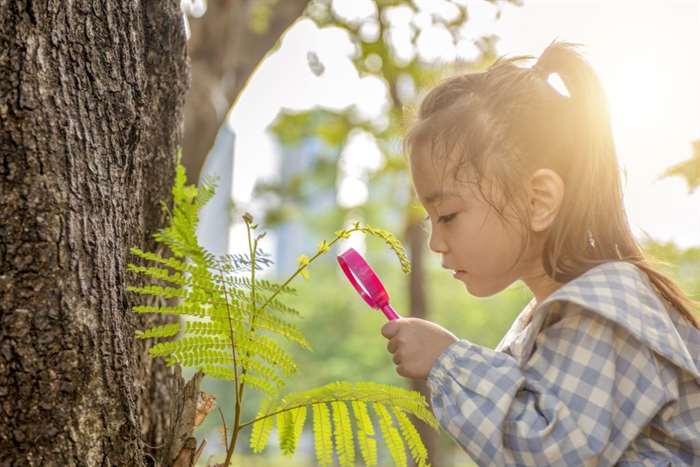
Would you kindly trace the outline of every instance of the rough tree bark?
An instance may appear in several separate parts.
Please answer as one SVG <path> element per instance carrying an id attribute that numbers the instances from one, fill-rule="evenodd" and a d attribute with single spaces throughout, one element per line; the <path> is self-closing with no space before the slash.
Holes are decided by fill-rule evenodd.
<path id="1" fill-rule="evenodd" d="M 129 298 L 124 294 L 129 246 L 152 248 L 151 235 L 164 222 L 159 203 L 170 198 L 176 151 L 181 141 L 184 98 L 189 82 L 183 18 L 177 0 L 130 2 L 112 0 L 64 2 L 60 1 L 0 0 L 0 465 L 97 465 L 148 465 L 163 452 L 172 431 L 183 383 L 180 373 L 145 355 L 145 346 L 132 338 L 138 320 L 129 310 Z"/>
<path id="2" fill-rule="evenodd" d="M 229 110 L 242 91 L 248 79 L 265 56 L 277 43 L 283 33 L 304 11 L 309 0 L 273 0 L 266 29 L 258 31 L 253 28 L 251 20 L 252 13 L 251 9 L 264 3 L 257 0 L 220 0 L 207 2 L 207 11 L 202 17 L 190 19 L 191 35 L 188 46 L 192 70 L 192 85 L 186 101 L 183 163 L 190 183 L 197 183 L 204 161 Z"/>

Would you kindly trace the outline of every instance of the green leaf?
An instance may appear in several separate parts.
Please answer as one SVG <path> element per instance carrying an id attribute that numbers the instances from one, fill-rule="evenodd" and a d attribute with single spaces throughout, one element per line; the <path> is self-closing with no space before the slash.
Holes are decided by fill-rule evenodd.
<path id="1" fill-rule="evenodd" d="M 405 413 L 393 406 L 392 410 L 397 421 L 401 432 L 410 452 L 418 467 L 426 466 L 428 455 L 427 450 L 422 441 L 418 432 Z"/>
<path id="2" fill-rule="evenodd" d="M 330 416 L 328 408 L 325 403 L 320 403 L 312 405 L 313 417 L 313 428 L 315 439 L 315 451 L 318 464 L 323 465 L 332 465 L 333 461 L 333 450 L 331 424 Z"/>
<path id="3" fill-rule="evenodd" d="M 352 432 L 352 427 L 349 412 L 344 402 L 335 401 L 331 403 L 333 415 L 335 443 L 338 454 L 339 462 L 341 466 L 353 466 L 355 459 L 354 442 Z"/>
<path id="4" fill-rule="evenodd" d="M 180 330 L 180 323 L 173 323 L 171 324 L 167 324 L 150 328 L 144 331 L 136 330 L 136 338 L 141 339 L 146 339 L 156 337 L 160 338 L 163 337 L 171 337 L 177 334 Z"/>
<path id="5" fill-rule="evenodd" d="M 358 443 L 363 460 L 367 467 L 373 466 L 377 466 L 377 443 L 374 437 L 374 427 L 368 412 L 365 401 L 352 401 L 353 412 L 355 416 L 356 424 L 358 428 L 357 433 Z"/>
<path id="6" fill-rule="evenodd" d="M 251 431 L 250 440 L 250 447 L 253 452 L 256 453 L 262 452 L 266 446 L 273 426 L 273 421 L 272 417 L 266 417 L 254 423 Z M 268 399 L 263 399 L 260 406 L 256 418 L 260 418 L 267 414 L 272 402 Z"/>
<path id="7" fill-rule="evenodd" d="M 277 415 L 279 439 L 280 439 L 280 448 L 283 454 L 290 455 L 294 453 L 299 439 L 301 435 L 306 417 L 307 411 L 307 407 L 301 407 L 283 412 Z"/>
<path id="8" fill-rule="evenodd" d="M 403 442 L 397 429 L 393 426 L 393 422 L 389 413 L 385 407 L 379 403 L 372 403 L 373 408 L 378 417 L 379 425 L 382 431 L 383 437 L 389 449 L 392 458 L 398 467 L 407 466 L 407 459 Z"/>

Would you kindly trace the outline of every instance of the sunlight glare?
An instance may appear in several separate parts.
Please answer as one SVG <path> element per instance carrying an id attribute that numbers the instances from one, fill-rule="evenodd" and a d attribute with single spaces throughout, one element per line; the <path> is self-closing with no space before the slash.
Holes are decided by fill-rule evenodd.
<path id="1" fill-rule="evenodd" d="M 651 61 L 642 57 L 631 56 L 623 58 L 616 64 L 609 68 L 602 68 L 601 74 L 608 96 L 613 127 L 617 130 L 638 130 L 652 128 L 661 121 L 664 110 L 663 98 L 670 83 L 664 82 L 662 72 L 655 67 Z"/>

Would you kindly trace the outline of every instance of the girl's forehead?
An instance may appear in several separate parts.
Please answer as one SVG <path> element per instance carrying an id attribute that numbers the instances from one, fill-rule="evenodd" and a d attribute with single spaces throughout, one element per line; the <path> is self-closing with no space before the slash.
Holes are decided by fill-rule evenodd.
<path id="1" fill-rule="evenodd" d="M 411 174 L 416 192 L 421 201 L 425 205 L 436 205 L 451 200 L 466 200 L 475 196 L 473 184 L 455 175 L 456 165 L 447 165 L 447 167 L 435 166 L 429 162 L 422 161 L 412 165 L 412 170 Z"/>
<path id="2" fill-rule="evenodd" d="M 442 178 L 446 174 L 453 174 L 457 168 L 458 158 L 453 155 L 432 153 L 430 152 L 418 150 L 411 151 L 410 158 L 411 167 L 414 173 L 429 178 L 439 177 Z"/>
<path id="3" fill-rule="evenodd" d="M 417 159 L 412 164 L 412 178 L 415 191 L 421 203 L 426 209 L 437 208 L 446 202 L 450 206 L 468 205 L 470 206 L 488 201 L 490 196 L 495 194 L 496 187 L 493 180 L 486 174 L 479 174 L 469 169 L 468 165 L 463 162 L 457 163 L 453 160 L 435 164 L 424 157 L 422 161 Z"/>

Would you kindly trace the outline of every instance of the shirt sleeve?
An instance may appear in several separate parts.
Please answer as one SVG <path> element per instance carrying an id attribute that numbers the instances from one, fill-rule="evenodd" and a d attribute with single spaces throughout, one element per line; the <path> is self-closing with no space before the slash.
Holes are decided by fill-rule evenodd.
<path id="1" fill-rule="evenodd" d="M 433 412 L 443 427 L 479 465 L 613 465 L 632 441 L 671 397 L 664 389 L 654 353 L 621 327 L 591 311 L 571 303 L 565 303 L 558 319 L 540 331 L 528 359 L 520 367 L 512 356 L 461 340 L 450 345 L 437 359 L 427 378 Z"/>

